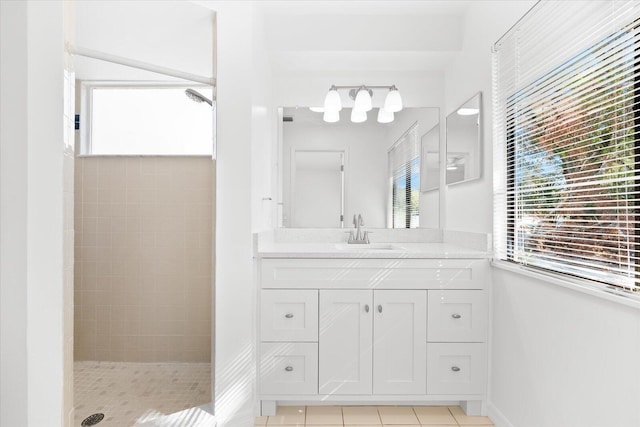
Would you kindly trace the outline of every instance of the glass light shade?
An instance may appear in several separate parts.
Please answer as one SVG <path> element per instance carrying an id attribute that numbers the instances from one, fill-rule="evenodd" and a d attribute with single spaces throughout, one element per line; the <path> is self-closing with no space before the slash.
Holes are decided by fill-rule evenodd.
<path id="1" fill-rule="evenodd" d="M 366 112 L 372 110 L 372 103 L 371 96 L 367 89 L 361 88 L 357 92 L 353 109 L 362 112 Z"/>
<path id="2" fill-rule="evenodd" d="M 340 118 L 339 116 L 339 112 L 337 111 L 334 112 L 326 111 L 323 114 L 323 119 L 325 122 L 332 123 L 338 122 Z"/>
<path id="3" fill-rule="evenodd" d="M 324 107 L 309 107 L 310 111 L 318 113 L 323 113 L 324 111 Z"/>
<path id="4" fill-rule="evenodd" d="M 402 100 L 399 91 L 393 86 L 390 90 L 386 97 L 384 105 L 384 109 L 388 112 L 392 113 L 401 111 L 403 108 Z"/>
<path id="5" fill-rule="evenodd" d="M 377 121 L 380 123 L 390 123 L 394 121 L 394 114 L 395 113 L 386 111 L 385 109 L 381 107 L 378 112 Z"/>
<path id="6" fill-rule="evenodd" d="M 367 115 L 366 111 L 359 111 L 355 109 L 357 108 L 353 108 L 351 114 L 351 122 L 356 123 L 361 123 L 366 121 L 367 119 Z"/>
<path id="7" fill-rule="evenodd" d="M 337 112 L 342 109 L 342 105 L 340 97 L 336 88 L 330 89 L 325 98 L 324 105 L 324 112 Z"/>

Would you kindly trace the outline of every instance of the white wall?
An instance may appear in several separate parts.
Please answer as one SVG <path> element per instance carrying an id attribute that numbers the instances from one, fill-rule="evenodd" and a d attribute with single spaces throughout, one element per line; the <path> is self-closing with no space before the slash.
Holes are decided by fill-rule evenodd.
<path id="1" fill-rule="evenodd" d="M 640 366 L 637 359 L 640 352 L 640 307 L 633 308 L 510 272 L 494 269 L 493 278 L 493 313 L 490 415 L 497 426 L 532 427 L 601 427 L 605 426 L 632 427 L 640 425 Z"/>
<path id="2" fill-rule="evenodd" d="M 636 362 L 640 351 L 640 318 L 638 310 L 516 273 L 494 269 L 492 288 L 492 316 L 489 415 L 498 427 L 600 427 L 605 426 L 628 427 L 640 425 L 640 365 Z M 491 45 L 533 5 L 533 1 L 513 2 L 473 2 L 468 13 L 465 28 L 464 51 L 446 73 L 446 113 L 450 113 L 477 91 L 483 91 L 484 156 L 481 180 L 446 188 L 446 228 L 491 233 L 492 222 L 491 101 Z"/>
<path id="3" fill-rule="evenodd" d="M 217 62 L 218 94 L 217 133 L 218 149 L 216 195 L 216 236 L 215 323 L 215 413 L 219 427 L 248 427 L 253 425 L 255 413 L 255 288 L 253 281 L 252 243 L 252 215 L 253 199 L 257 196 L 252 190 L 252 145 L 258 144 L 268 133 L 262 113 L 259 109 L 267 103 L 268 95 L 258 74 L 265 65 L 254 37 L 254 12 L 251 2 L 206 2 L 217 14 Z"/>
<path id="4" fill-rule="evenodd" d="M 491 50 L 493 43 L 513 25 L 535 2 L 522 0 L 515 2 L 491 1 L 471 2 L 464 25 L 463 48 L 445 72 L 445 99 L 443 112 L 445 116 L 455 111 L 465 102 L 478 92 L 482 92 L 482 107 L 481 175 L 479 180 L 452 186 L 445 186 L 443 197 L 446 201 L 442 211 L 441 226 L 446 229 L 487 233 L 492 232 L 492 186 L 492 121 Z"/>
<path id="5" fill-rule="evenodd" d="M 64 72 L 63 2 L 0 2 L 0 184 L 0 426 L 64 426 L 63 404 L 64 370 L 63 283 L 63 163 L 64 147 L 63 118 Z"/>

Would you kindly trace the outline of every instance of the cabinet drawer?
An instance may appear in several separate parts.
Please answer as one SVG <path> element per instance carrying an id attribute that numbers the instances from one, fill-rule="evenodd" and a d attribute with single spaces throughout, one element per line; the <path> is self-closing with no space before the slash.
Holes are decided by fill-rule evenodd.
<path id="1" fill-rule="evenodd" d="M 479 343 L 427 343 L 427 394 L 459 395 L 484 394 L 485 390 L 484 386 L 486 373 L 486 349 L 485 344 Z"/>
<path id="2" fill-rule="evenodd" d="M 284 341 L 307 342 L 317 342 L 318 338 L 318 292 L 314 290 L 266 290 L 261 293 L 261 341 Z"/>
<path id="3" fill-rule="evenodd" d="M 427 341 L 432 342 L 486 342 L 487 310 L 486 294 L 482 291 L 456 290 L 430 290 L 428 294 L 428 328 Z"/>
<path id="4" fill-rule="evenodd" d="M 265 289 L 426 289 L 485 289 L 488 278 L 489 266 L 487 260 L 481 259 L 262 259 L 260 273 L 261 287 Z"/>
<path id="5" fill-rule="evenodd" d="M 261 394 L 318 394 L 318 343 L 261 343 L 260 380 Z"/>

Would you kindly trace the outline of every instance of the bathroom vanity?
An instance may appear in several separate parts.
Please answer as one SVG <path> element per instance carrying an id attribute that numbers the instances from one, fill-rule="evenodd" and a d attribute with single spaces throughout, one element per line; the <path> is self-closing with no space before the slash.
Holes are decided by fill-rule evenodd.
<path id="1" fill-rule="evenodd" d="M 353 245 L 331 241 L 304 243 L 273 240 L 256 244 L 258 295 L 258 394 L 263 415 L 275 414 L 276 404 L 367 404 L 414 405 L 459 403 L 468 415 L 481 415 L 486 392 L 489 253 L 486 247 L 468 247 L 449 243 L 441 235 L 424 242 L 395 242 Z M 383 238 L 389 239 L 393 233 L 390 229 Z"/>

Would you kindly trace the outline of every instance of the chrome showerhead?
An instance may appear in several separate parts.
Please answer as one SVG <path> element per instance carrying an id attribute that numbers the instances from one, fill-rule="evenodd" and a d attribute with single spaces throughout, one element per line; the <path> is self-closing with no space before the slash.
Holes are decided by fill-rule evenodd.
<path id="1" fill-rule="evenodd" d="M 198 92 L 192 89 L 186 89 L 185 92 L 186 96 L 190 98 L 192 100 L 199 103 L 205 102 L 212 106 L 212 101 Z"/>

